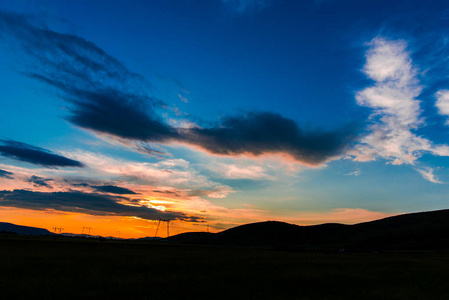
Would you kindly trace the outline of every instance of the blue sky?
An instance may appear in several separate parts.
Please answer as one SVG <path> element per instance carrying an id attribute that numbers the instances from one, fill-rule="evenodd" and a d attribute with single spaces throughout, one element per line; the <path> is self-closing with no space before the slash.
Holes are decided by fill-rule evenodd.
<path id="1" fill-rule="evenodd" d="M 217 230 L 247 222 L 275 219 L 301 224 L 332 222 L 355 223 L 399 213 L 447 208 L 449 152 L 449 50 L 448 46 L 449 4 L 445 1 L 298 1 L 216 0 L 211 1 L 3 1 L 0 5 L 0 75 L 1 79 L 0 126 L 0 215 L 6 220 L 49 227 L 44 219 L 56 218 L 57 213 L 80 214 L 68 223 L 79 227 L 101 219 L 138 218 L 129 225 L 128 237 L 148 234 L 160 216 L 179 221 L 179 230 L 200 230 L 207 223 Z M 94 196 L 97 206 L 85 205 Z M 107 226 L 95 225 L 102 228 L 101 234 L 108 234 Z M 42 201 L 46 197 L 55 201 Z"/>

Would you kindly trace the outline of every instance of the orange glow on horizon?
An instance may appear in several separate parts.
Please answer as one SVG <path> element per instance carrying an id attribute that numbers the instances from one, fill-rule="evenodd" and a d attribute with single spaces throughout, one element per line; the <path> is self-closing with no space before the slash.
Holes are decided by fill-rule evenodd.
<path id="1" fill-rule="evenodd" d="M 133 238 L 154 237 L 159 220 L 147 220 L 135 217 L 117 216 L 110 215 L 106 216 L 96 216 L 85 214 L 50 210 L 40 211 L 25 209 L 5 207 L 0 207 L 0 221 L 20 225 L 47 229 L 48 231 L 54 232 L 53 227 L 63 228 L 62 233 L 82 234 L 83 227 L 91 227 L 90 234 L 95 236 L 97 235 L 107 237 Z M 207 223 L 192 223 L 175 220 L 170 222 L 170 236 L 184 232 L 195 231 L 207 231 Z M 167 237 L 166 222 L 161 222 L 158 232 L 158 237 Z"/>
<path id="2" fill-rule="evenodd" d="M 44 228 L 53 233 L 53 227 L 63 228 L 62 233 L 82 234 L 84 227 L 90 227 L 90 234 L 94 236 L 130 238 L 154 237 L 159 220 L 148 220 L 132 216 L 105 215 L 105 216 L 50 210 L 35 210 L 6 207 L 0 207 L 0 221 L 18 225 Z M 325 212 L 284 212 L 272 213 L 255 209 L 236 209 L 230 210 L 226 209 L 216 210 L 212 210 L 208 222 L 187 222 L 176 220 L 170 221 L 170 236 L 187 232 L 203 232 L 207 231 L 216 232 L 244 224 L 272 220 L 282 221 L 303 226 L 331 223 L 353 224 L 385 218 L 397 214 L 370 211 L 363 209 L 355 209 L 343 208 Z M 159 222 L 158 237 L 167 237 L 167 222 Z"/>

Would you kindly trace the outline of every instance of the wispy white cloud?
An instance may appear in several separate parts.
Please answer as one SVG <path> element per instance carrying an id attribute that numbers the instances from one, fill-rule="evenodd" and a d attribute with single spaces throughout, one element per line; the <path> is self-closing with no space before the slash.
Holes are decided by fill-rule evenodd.
<path id="1" fill-rule="evenodd" d="M 112 180 L 122 179 L 137 185 L 145 185 L 180 189 L 185 191 L 199 189 L 203 191 L 203 195 L 212 198 L 223 198 L 233 192 L 232 188 L 212 181 L 208 178 L 200 173 L 187 161 L 183 159 L 167 159 L 153 163 L 132 161 L 105 156 L 84 151 L 66 152 L 71 157 L 79 157 L 86 165 L 86 176 L 101 178 L 109 178 Z"/>
<path id="2" fill-rule="evenodd" d="M 223 163 L 217 162 L 207 166 L 207 169 L 211 171 L 219 177 L 229 179 L 239 179 L 262 180 L 274 180 L 273 176 L 269 175 L 266 170 L 263 166 L 238 162 L 234 163 Z"/>
<path id="3" fill-rule="evenodd" d="M 181 101 L 185 103 L 189 103 L 188 99 L 180 94 L 178 94 L 178 96 L 180 100 Z"/>
<path id="4" fill-rule="evenodd" d="M 438 109 L 439 114 L 445 116 L 449 116 L 449 90 L 439 90 L 435 95 L 437 99 L 435 105 Z M 449 119 L 447 119 L 445 124 L 448 125 L 449 125 Z"/>
<path id="5" fill-rule="evenodd" d="M 437 179 L 435 175 L 433 174 L 434 170 L 431 168 L 427 167 L 427 168 L 420 169 L 416 169 L 423 177 L 425 179 L 431 182 L 440 184 L 444 184 L 445 183 Z"/>
<path id="6" fill-rule="evenodd" d="M 342 175 L 349 176 L 359 176 L 361 175 L 361 171 L 359 170 L 355 170 L 357 171 L 350 172 Z"/>
<path id="7" fill-rule="evenodd" d="M 375 82 L 373 86 L 364 89 L 356 94 L 356 100 L 359 105 L 374 109 L 370 116 L 371 123 L 368 134 L 361 139 L 360 143 L 352 150 L 348 152 L 357 161 L 370 161 L 380 157 L 387 159 L 391 164 L 413 164 L 425 152 L 429 152 L 435 155 L 445 156 L 449 155 L 449 146 L 435 146 L 426 138 L 416 135 L 414 131 L 425 124 L 421 114 L 420 102 L 418 98 L 422 90 L 417 78 L 418 70 L 413 64 L 405 41 L 395 41 L 377 37 L 368 44 L 369 48 L 366 54 L 366 63 L 362 71 Z"/>

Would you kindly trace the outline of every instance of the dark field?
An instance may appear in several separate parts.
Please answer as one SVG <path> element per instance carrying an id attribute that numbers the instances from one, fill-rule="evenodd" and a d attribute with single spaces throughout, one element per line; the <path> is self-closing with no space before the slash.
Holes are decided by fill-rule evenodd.
<path id="1" fill-rule="evenodd" d="M 424 252 L 404 253 L 309 253 L 277 251 L 273 250 L 176 245 L 160 243 L 107 241 L 44 237 L 0 236 L 0 299 L 198 299 L 449 299 L 449 253 Z"/>

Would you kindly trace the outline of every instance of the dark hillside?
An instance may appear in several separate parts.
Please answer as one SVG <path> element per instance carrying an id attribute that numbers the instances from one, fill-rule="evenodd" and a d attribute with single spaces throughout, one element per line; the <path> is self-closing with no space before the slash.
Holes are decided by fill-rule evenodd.
<path id="1" fill-rule="evenodd" d="M 0 222 L 0 232 L 10 233 L 14 233 L 24 235 L 51 235 L 52 233 L 45 229 L 32 227 L 16 225 L 10 223 Z"/>
<path id="2" fill-rule="evenodd" d="M 296 249 L 313 250 L 338 250 L 344 248 L 349 251 L 397 250 L 449 250 L 449 210 L 439 210 L 441 211 L 426 212 L 407 214 L 391 217 L 379 220 L 352 225 L 334 224 L 325 224 L 310 226 L 300 226 L 282 222 L 272 221 L 248 224 L 229 229 L 215 234 L 195 233 L 181 235 L 169 238 L 170 241 L 199 244 L 239 246 L 272 247 L 292 247 Z"/>

